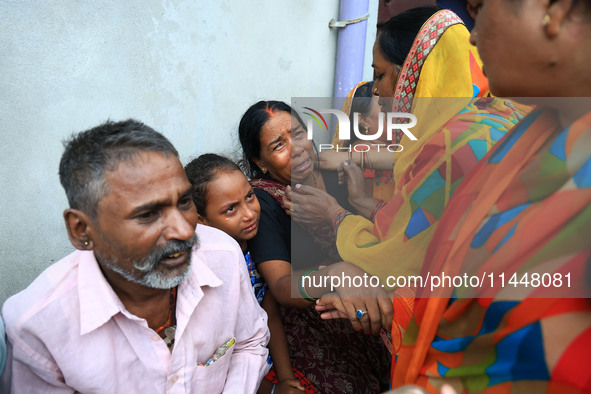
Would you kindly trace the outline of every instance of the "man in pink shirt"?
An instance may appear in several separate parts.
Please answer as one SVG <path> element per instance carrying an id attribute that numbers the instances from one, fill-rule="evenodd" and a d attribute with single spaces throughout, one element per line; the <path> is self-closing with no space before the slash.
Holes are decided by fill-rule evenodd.
<path id="1" fill-rule="evenodd" d="M 266 371 L 268 332 L 265 313 L 256 302 L 239 245 L 223 232 L 201 225 L 196 228 L 197 216 L 191 197 L 191 188 L 175 149 L 166 138 L 140 122 L 129 120 L 116 123 L 108 122 L 72 137 L 67 143 L 60 164 L 60 179 L 68 197 L 70 208 L 65 210 L 64 217 L 70 240 L 77 250 L 48 268 L 25 290 L 7 300 L 2 309 L 8 340 L 8 355 L 0 391 L 16 393 L 58 392 L 109 393 L 254 393 Z"/>

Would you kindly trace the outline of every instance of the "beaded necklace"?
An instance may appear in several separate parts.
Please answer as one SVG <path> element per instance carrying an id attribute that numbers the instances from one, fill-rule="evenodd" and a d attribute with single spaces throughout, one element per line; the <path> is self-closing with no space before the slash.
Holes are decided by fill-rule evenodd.
<path id="1" fill-rule="evenodd" d="M 161 326 L 154 331 L 160 335 L 164 330 L 164 336 L 163 340 L 170 349 L 173 346 L 175 338 L 176 324 L 176 312 L 175 314 L 176 306 L 176 302 L 177 288 L 175 287 L 170 289 L 169 315 L 167 321 Z"/>

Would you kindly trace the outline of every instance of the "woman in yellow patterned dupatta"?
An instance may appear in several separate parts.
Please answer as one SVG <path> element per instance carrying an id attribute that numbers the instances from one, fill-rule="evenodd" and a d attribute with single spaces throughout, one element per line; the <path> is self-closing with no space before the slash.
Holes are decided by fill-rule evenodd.
<path id="1" fill-rule="evenodd" d="M 501 393 L 591 393 L 591 303 L 588 283 L 591 267 L 591 81 L 588 74 L 591 61 L 591 0 L 541 1 L 515 0 L 473 0 L 476 6 L 481 7 L 472 36 L 482 56 L 493 94 L 535 98 L 526 100 L 537 104 L 537 108 L 503 138 L 477 165 L 457 189 L 447 206 L 427 251 L 422 273 L 423 277 L 440 275 L 485 278 L 484 285 L 459 285 L 439 287 L 436 294 L 421 294 L 415 303 L 414 312 L 394 369 L 393 386 L 416 384 L 431 392 L 439 392 L 444 383 L 451 384 L 457 392 Z"/>
<path id="2" fill-rule="evenodd" d="M 303 186 L 291 193 L 295 209 L 292 218 L 303 223 L 332 222 L 337 235 L 337 246 L 341 258 L 358 266 L 371 275 L 377 276 L 387 288 L 394 289 L 397 284 L 386 282 L 389 275 L 411 275 L 420 273 L 424 255 L 438 220 L 452 193 L 463 178 L 487 152 L 521 117 L 521 111 L 515 109 L 510 100 L 472 97 L 488 93 L 488 83 L 481 70 L 480 60 L 474 48 L 469 43 L 469 34 L 459 18 L 449 10 L 440 11 L 418 25 L 420 29 L 401 69 L 382 52 L 388 51 L 388 33 L 405 25 L 401 21 L 417 11 L 412 10 L 393 18 L 384 25 L 374 47 L 374 67 L 377 75 L 374 94 L 379 94 L 382 106 L 391 105 L 396 81 L 396 95 L 393 109 L 397 112 L 410 112 L 418 118 L 417 126 L 411 130 L 418 136 L 418 142 L 398 135 L 393 142 L 404 146 L 404 151 L 394 156 L 394 170 L 395 190 L 393 198 L 388 203 L 365 197 L 351 202 L 361 215 L 351 215 L 327 195 Z M 350 197 L 355 195 L 355 179 L 359 179 L 360 169 L 348 160 L 342 168 L 348 175 Z M 412 306 L 401 303 L 409 311 L 392 333 L 395 348 L 399 345 L 402 332 L 409 320 Z M 402 296 L 413 296 L 402 292 Z M 333 313 L 324 317 L 335 317 Z"/>

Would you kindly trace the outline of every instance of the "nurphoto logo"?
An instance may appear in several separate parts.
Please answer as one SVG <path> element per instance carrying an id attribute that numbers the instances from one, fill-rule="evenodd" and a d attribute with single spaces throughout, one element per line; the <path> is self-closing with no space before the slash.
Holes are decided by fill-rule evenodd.
<path id="1" fill-rule="evenodd" d="M 319 129 L 328 131 L 328 124 L 322 114 L 330 114 L 335 115 L 338 123 L 339 139 L 344 140 L 351 140 L 351 130 L 353 131 L 354 139 L 362 141 L 376 141 L 386 132 L 387 141 L 393 141 L 393 132 L 398 129 L 403 133 L 411 140 L 416 141 L 417 139 L 409 129 L 417 125 L 417 119 L 415 115 L 408 113 L 398 112 L 378 113 L 378 130 L 374 133 L 365 134 L 360 131 L 359 124 L 359 113 L 355 112 L 353 115 L 353 125 L 352 129 L 349 116 L 344 111 L 333 109 L 325 109 L 315 110 L 309 107 L 302 107 L 311 112 L 303 112 L 310 117 L 306 121 L 306 126 L 308 139 L 313 139 L 314 125 L 314 120 Z M 366 151 L 375 147 L 379 151 L 380 147 L 385 148 L 389 151 L 394 153 L 403 151 L 402 145 L 398 144 L 366 144 Z M 339 147 L 332 144 L 320 144 L 319 151 L 334 149 L 338 151 L 343 150 L 351 150 L 350 146 Z M 364 151 L 363 144 L 356 144 L 355 151 Z"/>

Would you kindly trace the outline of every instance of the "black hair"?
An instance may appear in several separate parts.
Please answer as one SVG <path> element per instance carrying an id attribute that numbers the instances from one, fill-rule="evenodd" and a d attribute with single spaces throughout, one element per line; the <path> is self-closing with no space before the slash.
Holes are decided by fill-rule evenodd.
<path id="1" fill-rule="evenodd" d="M 248 176 L 252 179 L 264 177 L 261 169 L 255 164 L 254 159 L 260 159 L 261 146 L 260 143 L 260 136 L 262 128 L 275 112 L 280 111 L 288 112 L 292 115 L 304 126 L 304 122 L 296 111 L 290 106 L 283 101 L 260 101 L 251 106 L 244 114 L 240 120 L 238 132 L 243 154 L 241 165 Z"/>
<path id="2" fill-rule="evenodd" d="M 148 126 L 134 119 L 129 119 L 121 122 L 113 122 L 109 120 L 96 127 L 73 135 L 64 142 L 65 149 L 60 161 L 59 170 L 60 181 L 65 190 L 70 208 L 81 210 L 95 220 L 97 216 L 97 208 L 100 201 L 110 190 L 105 179 L 105 172 L 115 170 L 120 162 L 131 160 L 139 154 L 147 151 L 163 153 L 167 158 L 170 153 L 178 158 L 178 153 L 168 139 Z"/>
<path id="3" fill-rule="evenodd" d="M 193 160 L 185 166 L 185 171 L 189 181 L 192 186 L 192 197 L 198 212 L 201 216 L 206 217 L 208 184 L 221 172 L 226 172 L 241 171 L 238 165 L 229 159 L 223 156 L 211 153 L 206 153 Z"/>
<path id="4" fill-rule="evenodd" d="M 360 113 L 365 116 L 368 116 L 371 110 L 372 104 L 373 95 L 372 90 L 374 85 L 374 81 L 370 81 L 362 85 L 357 88 L 352 99 L 350 113 L 351 125 L 353 121 L 352 116 L 354 112 Z"/>
<path id="5" fill-rule="evenodd" d="M 440 8 L 432 6 L 425 6 L 408 10 L 393 17 L 386 22 L 379 26 L 377 41 L 384 56 L 391 63 L 402 66 L 412 47 L 414 41 L 424 23 L 436 13 Z"/>
<path id="6" fill-rule="evenodd" d="M 351 131 L 351 139 L 350 143 L 356 142 L 357 138 L 353 130 L 354 126 L 354 114 L 357 113 L 366 117 L 370 115 L 371 110 L 372 106 L 373 95 L 372 91 L 373 89 L 374 81 L 370 81 L 358 87 L 355 92 L 352 98 L 349 114 L 350 125 Z"/>

